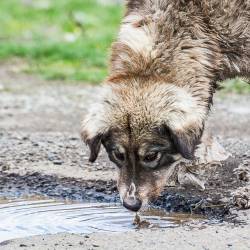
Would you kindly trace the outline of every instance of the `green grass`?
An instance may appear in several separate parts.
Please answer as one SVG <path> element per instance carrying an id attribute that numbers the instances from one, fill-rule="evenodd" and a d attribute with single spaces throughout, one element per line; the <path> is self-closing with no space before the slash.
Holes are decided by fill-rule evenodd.
<path id="1" fill-rule="evenodd" d="M 220 85 L 222 86 L 221 93 L 224 94 L 230 93 L 245 94 L 249 94 L 250 92 L 250 84 L 249 84 L 243 80 L 237 78 L 235 79 L 227 80 Z"/>
<path id="2" fill-rule="evenodd" d="M 95 0 L 0 0 L 0 61 L 14 57 L 18 57 L 22 58 L 27 62 L 27 66 L 23 71 L 42 75 L 46 79 L 54 79 L 80 81 L 95 83 L 101 82 L 107 74 L 107 66 L 109 49 L 112 42 L 116 35 L 123 12 L 123 8 L 118 5 L 102 5 Z M 237 79 L 230 80 L 223 84 L 224 88 L 221 93 L 236 92 L 241 94 L 246 93 L 250 93 L 250 86 Z"/>
<path id="3" fill-rule="evenodd" d="M 80 80 L 95 83 L 99 82 L 107 75 L 107 61 L 109 48 L 117 32 L 123 10 L 121 6 L 113 5 L 103 5 L 99 4 L 94 0 L 0 0 L 0 21 L 1 25 L 0 34 L 0 59 L 2 60 L 14 57 L 20 57 L 25 59 L 28 63 L 27 72 L 34 73 L 39 73 L 47 79 Z"/>

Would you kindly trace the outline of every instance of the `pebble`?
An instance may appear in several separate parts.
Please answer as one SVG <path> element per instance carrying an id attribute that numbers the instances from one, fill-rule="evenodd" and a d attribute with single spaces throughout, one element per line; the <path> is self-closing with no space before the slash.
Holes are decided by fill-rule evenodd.
<path id="1" fill-rule="evenodd" d="M 53 164 L 57 165 L 61 165 L 65 162 L 64 161 L 60 160 L 55 160 L 54 159 Z"/>
<path id="2" fill-rule="evenodd" d="M 27 247 L 27 245 L 25 244 L 20 244 L 19 247 Z"/>

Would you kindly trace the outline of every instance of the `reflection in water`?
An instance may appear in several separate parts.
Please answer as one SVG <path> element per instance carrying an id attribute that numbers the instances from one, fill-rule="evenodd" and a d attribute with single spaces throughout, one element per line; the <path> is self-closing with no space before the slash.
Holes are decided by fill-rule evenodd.
<path id="1" fill-rule="evenodd" d="M 39 197 L 32 197 L 34 198 L 9 200 L 7 199 L 0 199 L 0 242 L 9 239 L 45 234 L 52 234 L 64 232 L 75 233 L 89 233 L 101 231 L 116 232 L 126 231 L 135 229 L 136 227 L 133 222 L 135 216 L 134 212 L 130 212 L 119 205 L 98 203 L 76 203 L 47 199 Z M 160 210 L 155 210 L 151 209 L 140 213 L 140 215 L 144 221 L 146 220 L 150 228 L 160 228 L 175 227 L 184 223 L 196 220 L 200 220 L 201 218 L 183 214 L 170 214 Z"/>

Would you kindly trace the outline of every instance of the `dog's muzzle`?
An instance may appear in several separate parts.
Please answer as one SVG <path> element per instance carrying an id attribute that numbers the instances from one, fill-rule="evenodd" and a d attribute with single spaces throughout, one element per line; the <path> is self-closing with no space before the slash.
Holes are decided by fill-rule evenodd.
<path id="1" fill-rule="evenodd" d="M 134 183 L 131 183 L 130 187 L 125 196 L 123 199 L 123 206 L 128 209 L 132 211 L 136 212 L 140 209 L 142 205 L 142 201 L 137 197 L 136 192 L 136 187 Z"/>

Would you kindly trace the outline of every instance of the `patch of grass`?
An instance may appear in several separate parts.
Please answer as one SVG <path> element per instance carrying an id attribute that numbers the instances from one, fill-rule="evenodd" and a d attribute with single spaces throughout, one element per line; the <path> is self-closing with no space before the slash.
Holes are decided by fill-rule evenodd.
<path id="1" fill-rule="evenodd" d="M 226 93 L 230 93 L 245 94 L 249 94 L 250 92 L 250 84 L 249 84 L 243 80 L 242 80 L 238 78 L 234 79 L 228 80 L 221 84 L 222 88 L 220 92 L 223 94 Z"/>
<path id="2" fill-rule="evenodd" d="M 0 21 L 1 25 L 0 34 L 0 60 L 16 57 L 24 58 L 28 65 L 25 70 L 27 72 L 40 74 L 46 79 L 75 80 L 79 80 L 94 83 L 98 83 L 102 81 L 107 74 L 107 65 L 109 49 L 113 40 L 116 35 L 123 11 L 122 5 L 103 5 L 94 0 L 0 0 Z M 222 93 L 234 92 L 242 94 L 245 93 L 250 93 L 250 86 L 238 79 L 226 81 L 223 85 Z"/>
<path id="3" fill-rule="evenodd" d="M 123 11 L 122 7 L 117 5 L 102 5 L 94 0 L 2 0 L 0 3 L 0 21 L 1 25 L 0 34 L 0 59 L 7 59 L 13 57 L 20 57 L 26 59 L 29 65 L 26 71 L 43 75 L 46 79 L 81 80 L 96 83 L 101 81 L 107 73 L 107 59 L 110 45 L 116 35 Z"/>

